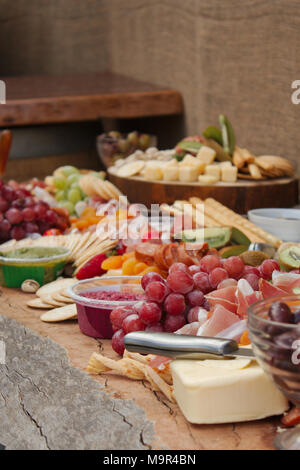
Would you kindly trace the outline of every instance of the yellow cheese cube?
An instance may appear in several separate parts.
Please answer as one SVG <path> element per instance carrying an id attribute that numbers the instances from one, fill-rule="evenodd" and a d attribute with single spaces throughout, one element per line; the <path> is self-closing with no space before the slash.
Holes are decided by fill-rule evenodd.
<path id="1" fill-rule="evenodd" d="M 177 181 L 179 176 L 179 168 L 180 167 L 176 166 L 165 165 L 162 170 L 163 174 L 163 180 L 170 181 Z"/>
<path id="2" fill-rule="evenodd" d="M 229 161 L 222 161 L 224 162 L 220 162 L 219 165 L 222 167 L 220 168 L 227 167 L 232 167 L 232 163 Z"/>
<path id="3" fill-rule="evenodd" d="M 188 154 L 184 158 L 179 164 L 181 166 L 191 166 L 196 167 L 198 171 L 198 175 L 203 173 L 205 170 L 205 168 L 206 164 L 197 158 L 193 156 Z"/>
<path id="4" fill-rule="evenodd" d="M 165 165 L 167 167 L 178 167 L 179 163 L 175 158 L 172 158 L 172 159 L 166 162 Z"/>
<path id="5" fill-rule="evenodd" d="M 193 182 L 197 180 L 198 174 L 198 170 L 196 166 L 180 166 L 179 173 L 179 181 L 184 182 Z"/>
<path id="6" fill-rule="evenodd" d="M 150 181 L 153 180 L 160 180 L 164 177 L 163 176 L 162 168 L 155 166 L 150 165 L 146 167 L 144 171 L 144 177 L 145 179 Z"/>
<path id="7" fill-rule="evenodd" d="M 218 181 L 220 180 L 221 176 L 221 167 L 218 165 L 207 165 L 205 169 L 205 173 L 206 175 L 210 175 L 216 177 Z"/>
<path id="8" fill-rule="evenodd" d="M 215 150 L 211 149 L 212 148 L 206 146 L 202 146 L 197 155 L 197 158 L 203 162 L 207 164 L 211 164 L 214 160 L 216 156 L 216 154 Z"/>
<path id="9" fill-rule="evenodd" d="M 223 182 L 236 182 L 237 180 L 237 171 L 238 171 L 237 167 L 233 166 L 229 167 L 223 167 L 221 170 L 221 178 Z"/>
<path id="10" fill-rule="evenodd" d="M 198 175 L 198 180 L 200 183 L 209 184 L 214 184 L 218 182 L 218 178 L 216 176 L 210 175 L 200 175 L 199 177 Z"/>

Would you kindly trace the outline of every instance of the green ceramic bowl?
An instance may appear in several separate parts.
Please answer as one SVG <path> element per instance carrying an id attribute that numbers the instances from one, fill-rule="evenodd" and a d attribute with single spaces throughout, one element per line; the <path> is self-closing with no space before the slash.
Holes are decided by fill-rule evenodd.
<path id="1" fill-rule="evenodd" d="M 43 247 L 26 247 L 1 253 L 0 260 L 0 285 L 7 287 L 16 288 L 21 287 L 24 280 L 31 279 L 36 280 L 41 286 L 54 280 L 62 273 L 67 259 L 70 253 L 70 251 L 64 248 L 58 247 L 51 247 L 47 248 Z"/>

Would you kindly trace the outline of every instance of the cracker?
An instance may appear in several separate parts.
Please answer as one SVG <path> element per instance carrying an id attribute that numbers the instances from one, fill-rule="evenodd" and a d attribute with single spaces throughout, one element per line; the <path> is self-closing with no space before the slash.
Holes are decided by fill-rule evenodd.
<path id="1" fill-rule="evenodd" d="M 40 299 L 44 302 L 48 304 L 53 307 L 62 307 L 66 305 L 64 304 L 66 303 L 57 301 L 52 297 L 53 293 L 46 295 L 45 294 L 41 295 L 40 294 Z"/>
<path id="2" fill-rule="evenodd" d="M 51 294 L 53 300 L 58 301 L 58 302 L 66 304 L 72 303 L 74 302 L 70 297 L 62 296 L 60 292 L 56 292 Z"/>
<path id="3" fill-rule="evenodd" d="M 32 308 L 44 309 L 48 309 L 53 307 L 49 304 L 43 301 L 39 298 L 35 298 L 28 301 L 27 301 L 26 305 Z"/>
<path id="4" fill-rule="evenodd" d="M 76 306 L 73 302 L 73 304 L 64 306 L 62 307 L 53 309 L 41 315 L 40 319 L 45 322 L 58 322 L 77 318 L 77 311 Z"/>
<path id="5" fill-rule="evenodd" d="M 145 165 L 145 161 L 133 161 L 124 165 L 118 170 L 117 175 L 120 177 L 124 177 L 128 178 L 133 176 L 139 173 L 143 169 Z"/>
<path id="6" fill-rule="evenodd" d="M 77 280 L 73 278 L 63 278 L 54 281 L 50 283 L 46 284 L 38 289 L 36 293 L 37 296 L 40 297 L 48 295 L 50 295 L 55 292 L 65 289 L 70 286 L 74 284 Z"/>
<path id="7" fill-rule="evenodd" d="M 107 180 L 103 183 L 105 183 L 106 188 L 110 193 L 111 194 L 113 199 L 119 199 L 119 197 L 124 196 L 122 192 L 113 184 L 109 181 Z"/>

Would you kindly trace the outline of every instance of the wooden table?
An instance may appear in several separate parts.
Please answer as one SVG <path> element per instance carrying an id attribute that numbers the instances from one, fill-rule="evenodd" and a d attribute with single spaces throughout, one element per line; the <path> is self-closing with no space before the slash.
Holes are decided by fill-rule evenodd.
<path id="1" fill-rule="evenodd" d="M 169 403 L 161 394 L 151 391 L 147 383 L 133 381 L 114 375 L 93 376 L 93 380 L 88 378 L 87 374 L 80 374 L 78 369 L 84 370 L 92 352 L 101 350 L 108 356 L 116 358 L 108 340 L 98 341 L 80 333 L 77 322 L 73 321 L 55 324 L 43 323 L 39 318 L 42 311 L 27 308 L 25 304 L 33 295 L 23 293 L 18 290 L 1 288 L 0 305 L 0 313 L 11 319 L 15 319 L 31 330 L 25 330 L 12 322 L 5 326 L 0 315 L 0 340 L 3 336 L 6 327 L 6 335 L 11 336 L 7 355 L 10 361 L 7 366 L 0 366 L 0 442 L 13 447 L 10 431 L 3 424 L 7 418 L 16 432 L 15 448 L 33 448 L 35 444 L 30 441 L 32 434 L 20 437 L 23 424 L 18 421 L 25 417 L 13 412 L 19 403 L 10 403 L 1 382 L 7 376 L 16 381 L 20 390 L 19 399 L 21 403 L 20 413 L 27 412 L 30 416 L 32 426 L 41 442 L 41 448 L 52 448 L 167 449 L 273 449 L 272 443 L 279 421 L 276 417 L 255 422 L 214 425 L 192 425 L 186 421 L 177 405 Z M 109 399 L 111 421 L 99 422 L 88 414 L 92 411 L 88 407 L 98 402 L 95 412 Z M 68 409 L 68 420 L 76 410 L 74 422 L 68 426 L 77 428 L 80 421 L 83 430 L 91 429 L 78 438 L 79 429 L 66 429 L 67 424 L 66 409 Z M 91 437 L 91 430 L 93 424 L 93 437 L 104 431 L 109 437 L 109 443 Z M 65 353 L 52 343 L 46 337 L 54 341 L 65 348 L 71 364 L 67 367 Z M 96 383 L 103 385 L 104 394 L 100 389 L 93 391 L 92 399 L 88 396 Z M 72 445 L 66 441 L 68 434 L 72 435 Z M 49 351 L 56 348 L 56 352 L 53 360 Z M 55 407 L 51 400 L 51 396 L 55 391 Z M 74 381 L 70 393 L 70 380 Z M 39 362 L 35 367 L 36 355 Z M 17 348 L 21 337 L 18 353 Z"/>
<path id="2" fill-rule="evenodd" d="M 140 117 L 181 114 L 183 110 L 182 98 L 179 92 L 111 73 L 107 72 L 94 74 L 53 76 L 46 75 L 32 76 L 0 77 L 6 83 L 6 104 L 0 106 L 0 127 L 6 127 L 55 123 L 91 121 L 100 118 L 136 118 Z"/>

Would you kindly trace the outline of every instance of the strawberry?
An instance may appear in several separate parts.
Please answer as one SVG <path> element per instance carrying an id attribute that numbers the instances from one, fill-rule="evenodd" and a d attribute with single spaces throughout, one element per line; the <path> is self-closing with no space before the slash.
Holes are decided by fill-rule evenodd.
<path id="1" fill-rule="evenodd" d="M 107 259 L 107 255 L 104 253 L 95 256 L 90 260 L 78 271 L 77 276 L 76 274 L 77 279 L 81 280 L 91 278 L 96 276 L 100 276 L 106 272 L 106 271 L 101 268 L 101 265 L 104 260 Z"/>

